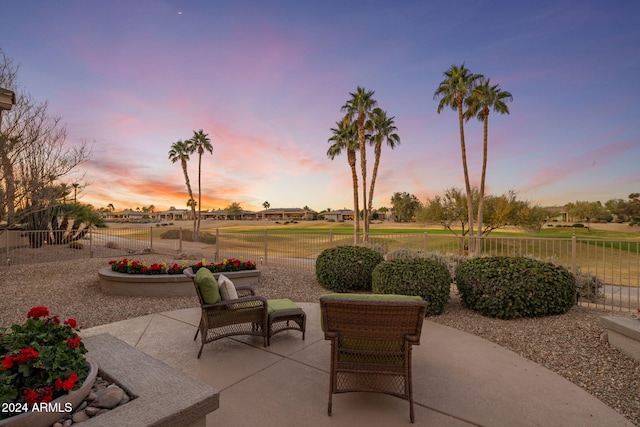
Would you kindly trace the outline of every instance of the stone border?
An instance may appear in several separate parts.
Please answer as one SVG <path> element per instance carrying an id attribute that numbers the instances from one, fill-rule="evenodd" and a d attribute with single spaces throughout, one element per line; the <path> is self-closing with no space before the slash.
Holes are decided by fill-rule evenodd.
<path id="1" fill-rule="evenodd" d="M 640 362 L 640 320 L 632 318 L 622 317 L 605 316 L 601 318 L 603 324 L 608 330 L 607 332 L 608 342 L 633 359 Z"/>
<path id="2" fill-rule="evenodd" d="M 207 414 L 219 408 L 219 392 L 211 387 L 180 372 L 166 364 L 144 353 L 109 334 L 101 334 L 82 339 L 89 352 L 88 356 L 98 363 L 100 375 L 108 378 L 118 384 L 131 396 L 136 398 L 127 403 L 99 416 L 82 422 L 83 427 L 108 426 L 142 426 L 171 427 L 175 426 L 196 427 L 205 427 Z"/>
<path id="3" fill-rule="evenodd" d="M 115 272 L 109 267 L 101 269 L 98 273 L 100 280 L 100 287 L 102 292 L 113 295 L 128 296 L 180 297 L 189 296 L 196 296 L 191 279 L 183 274 L 166 274 L 158 275 L 130 274 Z M 261 274 L 260 270 L 243 270 L 245 271 L 229 272 L 222 273 L 230 279 L 237 286 L 247 285 L 252 286 L 257 284 Z M 221 273 L 214 273 L 216 280 Z"/>

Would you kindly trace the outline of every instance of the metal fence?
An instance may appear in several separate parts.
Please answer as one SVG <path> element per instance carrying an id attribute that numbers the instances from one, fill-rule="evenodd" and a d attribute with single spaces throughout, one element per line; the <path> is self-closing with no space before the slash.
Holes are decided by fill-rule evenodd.
<path id="1" fill-rule="evenodd" d="M 236 231 L 224 229 L 201 232 L 201 242 L 189 242 L 182 236 L 188 234 L 187 230 L 150 227 L 144 228 L 90 229 L 80 240 L 54 245 L 47 242 L 62 240 L 45 231 L 0 231 L 0 265 L 4 266 L 72 259 L 134 257 L 141 254 L 152 253 L 165 256 L 167 260 L 187 256 L 192 259 L 216 261 L 231 257 L 241 257 L 255 262 L 260 266 L 277 265 L 314 270 L 316 257 L 325 249 L 333 246 L 353 244 L 353 233 L 337 233 L 330 230 L 314 232 L 299 232 L 283 230 L 264 230 Z M 580 303 L 621 310 L 637 310 L 640 305 L 640 240 L 611 240 L 516 237 L 488 236 L 481 239 L 483 255 L 528 256 L 566 266 L 573 273 L 586 274 L 598 281 L 598 292 L 591 298 Z M 466 256 L 470 242 L 466 239 L 446 234 L 408 233 L 374 234 L 369 235 L 369 242 L 386 253 L 401 249 L 411 249 L 425 256 L 436 253 Z"/>

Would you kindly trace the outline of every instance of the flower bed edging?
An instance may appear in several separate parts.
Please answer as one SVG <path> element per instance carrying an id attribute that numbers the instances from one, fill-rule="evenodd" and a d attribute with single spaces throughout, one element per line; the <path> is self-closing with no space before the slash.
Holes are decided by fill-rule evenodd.
<path id="1" fill-rule="evenodd" d="M 100 279 L 100 285 L 101 291 L 107 294 L 125 296 L 140 296 L 173 297 L 195 296 L 195 290 L 191 280 L 183 274 L 161 274 L 157 275 L 131 274 L 114 272 L 110 266 L 102 269 L 98 272 Z M 234 272 L 214 273 L 214 277 L 218 278 L 219 274 L 223 274 L 227 277 L 237 286 L 243 286 L 248 285 L 253 286 L 257 284 L 261 274 L 260 270 L 246 270 Z"/>

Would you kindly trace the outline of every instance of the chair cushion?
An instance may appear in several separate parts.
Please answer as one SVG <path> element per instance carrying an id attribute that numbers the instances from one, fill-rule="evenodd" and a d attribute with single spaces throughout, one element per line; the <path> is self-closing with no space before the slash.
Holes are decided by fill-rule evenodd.
<path id="1" fill-rule="evenodd" d="M 272 313 L 280 311 L 295 310 L 300 310 L 300 307 L 294 303 L 289 299 L 267 299 L 268 310 L 268 314 L 272 314 Z"/>
<path id="2" fill-rule="evenodd" d="M 369 300 L 374 301 L 423 301 L 423 299 L 419 296 L 400 295 L 394 294 L 365 294 L 343 293 L 335 293 L 333 294 L 328 294 L 322 295 L 322 297 L 335 298 L 355 300 L 361 300 L 365 301 Z"/>
<path id="3" fill-rule="evenodd" d="M 207 304 L 213 304 L 217 303 L 221 300 L 221 296 L 219 290 L 218 284 L 215 279 L 211 271 L 206 268 L 201 268 L 197 271 L 195 279 L 198 286 L 204 302 Z"/>
<path id="4" fill-rule="evenodd" d="M 224 301 L 238 299 L 238 295 L 235 286 L 231 280 L 222 274 L 220 274 L 218 278 L 218 284 L 222 298 Z"/>

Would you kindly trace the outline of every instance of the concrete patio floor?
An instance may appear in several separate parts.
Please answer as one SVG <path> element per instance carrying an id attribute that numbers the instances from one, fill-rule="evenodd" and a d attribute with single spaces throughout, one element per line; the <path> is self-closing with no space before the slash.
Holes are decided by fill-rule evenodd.
<path id="1" fill-rule="evenodd" d="M 200 359 L 196 358 L 201 341 L 193 339 L 200 316 L 200 308 L 186 309 L 145 316 L 83 330 L 81 336 L 109 333 L 145 353 L 220 391 L 220 408 L 207 416 L 207 426 L 345 426 L 362 425 L 373 426 L 410 425 L 408 402 L 391 396 L 369 393 L 349 393 L 333 395 L 333 416 L 326 415 L 329 383 L 330 345 L 321 332 L 319 304 L 300 303 L 307 314 L 306 340 L 302 341 L 300 332 L 289 331 L 273 336 L 270 347 L 265 349 L 259 337 L 240 337 L 223 339 L 206 345 Z M 431 322 L 427 319 L 424 324 L 420 345 L 413 349 L 414 390 L 416 425 L 446 426 L 634 426 L 628 420 L 582 389 L 547 369 L 491 342 L 457 330 Z"/>

